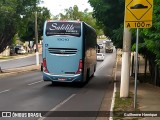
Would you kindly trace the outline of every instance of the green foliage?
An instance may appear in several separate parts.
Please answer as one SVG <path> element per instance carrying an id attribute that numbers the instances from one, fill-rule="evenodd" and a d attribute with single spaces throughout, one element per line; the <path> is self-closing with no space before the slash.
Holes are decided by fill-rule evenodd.
<path id="1" fill-rule="evenodd" d="M 35 38 L 35 12 L 29 11 L 31 12 L 29 12 L 21 19 L 21 23 L 19 27 L 19 32 L 18 32 L 21 39 L 25 41 L 28 41 L 33 40 L 34 36 Z M 45 21 L 50 18 L 50 13 L 48 9 L 43 7 L 44 8 L 38 7 L 37 8 L 37 15 L 38 31 L 38 37 L 40 41 L 42 34 L 43 36 L 43 26 Z"/>
<path id="2" fill-rule="evenodd" d="M 78 20 L 86 22 L 88 24 L 93 27 L 96 31 L 97 35 L 103 35 L 103 31 L 102 30 L 96 23 L 96 18 L 95 20 L 92 16 L 92 13 L 87 11 L 89 10 L 87 9 L 86 9 L 82 12 L 81 10 L 80 12 L 78 6 L 74 5 L 76 6 L 71 7 L 67 9 L 65 9 L 65 14 L 60 13 L 59 16 L 60 20 Z"/>
<path id="3" fill-rule="evenodd" d="M 1 0 L 0 3 L 0 16 L 1 14 L 0 21 L 0 49 L 0 53 L 5 49 L 7 45 L 10 45 L 15 34 L 17 33 L 18 27 L 21 22 L 21 15 L 25 15 L 29 11 L 33 11 L 33 10 L 38 2 L 40 2 L 40 0 Z"/>
<path id="4" fill-rule="evenodd" d="M 93 8 L 94 9 L 93 14 L 93 15 L 96 19 L 98 24 L 101 26 L 103 26 L 103 30 L 106 36 L 110 36 L 108 37 L 111 38 L 114 43 L 115 46 L 121 48 L 123 43 L 123 27 L 124 19 L 123 21 L 124 15 L 124 0 L 89 0 L 89 2 Z M 153 11 L 153 18 L 152 27 L 148 29 L 140 29 L 139 36 L 139 53 L 143 55 L 149 62 L 149 68 L 153 81 L 155 78 L 155 68 L 157 63 L 160 68 L 160 6 L 160 0 L 154 0 Z M 136 47 L 136 43 L 135 45 L 136 39 L 136 29 L 131 29 L 132 31 L 132 51 L 135 51 Z"/>
<path id="5" fill-rule="evenodd" d="M 140 40 L 140 44 L 141 46 L 139 47 L 141 54 L 146 55 L 148 59 L 152 59 L 153 60 L 154 63 L 156 60 L 156 63 L 160 65 L 160 51 L 159 53 L 160 49 L 160 22 L 160 1 L 156 0 L 154 1 L 153 14 L 153 24 L 151 28 L 147 29 L 141 29 L 140 32 L 141 39 Z M 153 59 L 154 57 L 155 55 L 156 57 L 156 59 Z M 148 54 L 149 53 L 151 54 Z"/>
<path id="6" fill-rule="evenodd" d="M 124 21 L 124 0 L 89 0 L 89 2 L 93 8 L 93 17 L 96 18 L 98 25 L 101 25 L 99 26 L 103 27 L 104 34 L 112 40 L 116 46 L 116 47 L 122 47 L 123 33 L 123 25 L 122 25 Z"/>
<path id="7" fill-rule="evenodd" d="M 12 42 L 15 46 L 17 38 L 17 34 L 15 34 L 12 40 Z"/>
<path id="8" fill-rule="evenodd" d="M 120 27 L 121 28 L 118 28 L 114 30 L 113 31 L 113 36 L 112 37 L 114 45 L 118 48 L 122 48 L 123 38 L 123 31 L 124 27 L 122 23 Z"/>

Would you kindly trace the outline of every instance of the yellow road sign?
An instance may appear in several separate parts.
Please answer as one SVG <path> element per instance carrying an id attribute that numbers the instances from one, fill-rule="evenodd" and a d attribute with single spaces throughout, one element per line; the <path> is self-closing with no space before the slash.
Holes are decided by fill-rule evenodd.
<path id="1" fill-rule="evenodd" d="M 128 28 L 150 28 L 152 25 L 152 18 L 153 4 L 153 0 L 126 0 L 125 7 L 125 26 Z"/>

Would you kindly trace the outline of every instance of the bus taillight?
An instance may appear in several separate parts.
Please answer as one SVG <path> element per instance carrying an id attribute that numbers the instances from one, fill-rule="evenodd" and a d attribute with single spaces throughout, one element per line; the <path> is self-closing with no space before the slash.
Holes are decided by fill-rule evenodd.
<path id="1" fill-rule="evenodd" d="M 46 58 L 43 58 L 43 71 L 47 73 L 49 73 L 48 68 L 47 70 Z"/>
<path id="2" fill-rule="evenodd" d="M 83 64 L 82 60 L 80 60 L 79 63 L 78 72 L 77 70 L 76 74 L 80 74 L 82 72 Z"/>

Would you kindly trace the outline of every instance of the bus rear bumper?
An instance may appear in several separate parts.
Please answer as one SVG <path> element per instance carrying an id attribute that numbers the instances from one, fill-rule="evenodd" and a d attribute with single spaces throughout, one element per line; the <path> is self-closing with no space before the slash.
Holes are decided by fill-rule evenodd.
<path id="1" fill-rule="evenodd" d="M 54 75 L 47 73 L 43 73 L 43 80 L 46 81 L 51 81 L 55 82 L 53 81 L 58 82 L 83 82 L 83 78 L 81 74 L 67 75 Z"/>

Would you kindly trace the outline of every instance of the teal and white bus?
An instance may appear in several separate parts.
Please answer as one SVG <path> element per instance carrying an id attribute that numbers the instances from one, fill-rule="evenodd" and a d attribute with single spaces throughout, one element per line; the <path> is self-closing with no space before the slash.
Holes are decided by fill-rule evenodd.
<path id="1" fill-rule="evenodd" d="M 44 23 L 43 39 L 43 48 L 42 52 L 43 62 L 43 80 L 46 81 L 51 81 L 52 83 L 57 82 L 84 82 L 92 76 L 93 76 L 96 69 L 96 55 L 97 37 L 96 32 L 92 27 L 81 21 L 60 21 L 49 20 Z"/>

